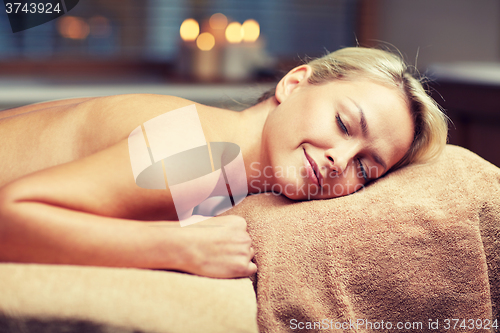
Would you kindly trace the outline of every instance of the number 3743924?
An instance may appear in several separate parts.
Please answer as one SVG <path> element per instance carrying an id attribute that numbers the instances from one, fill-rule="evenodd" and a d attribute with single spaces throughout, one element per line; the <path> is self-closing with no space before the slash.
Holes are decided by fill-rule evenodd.
<path id="1" fill-rule="evenodd" d="M 459 329 L 463 329 L 467 330 L 468 329 L 472 330 L 473 329 L 477 330 L 481 329 L 486 330 L 495 329 L 495 330 L 499 327 L 497 318 L 493 320 L 487 319 L 443 319 L 444 324 L 442 327 L 446 330 L 450 329 L 454 330 Z"/>
<path id="2" fill-rule="evenodd" d="M 16 14 L 47 14 L 60 13 L 62 10 L 59 3 L 54 4 L 50 3 L 42 3 L 16 2 L 11 3 L 6 3 L 6 13 L 9 14 L 13 13 Z"/>

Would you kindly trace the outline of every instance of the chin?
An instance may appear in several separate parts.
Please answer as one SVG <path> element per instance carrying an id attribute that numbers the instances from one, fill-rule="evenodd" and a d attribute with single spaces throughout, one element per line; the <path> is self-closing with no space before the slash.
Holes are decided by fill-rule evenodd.
<path id="1" fill-rule="evenodd" d="M 314 184 L 310 184 L 303 181 L 303 180 L 299 178 L 297 179 L 278 179 L 273 185 L 271 189 L 273 193 L 283 195 L 292 200 L 302 201 L 305 200 L 319 199 L 322 198 L 321 191 L 320 187 Z"/>

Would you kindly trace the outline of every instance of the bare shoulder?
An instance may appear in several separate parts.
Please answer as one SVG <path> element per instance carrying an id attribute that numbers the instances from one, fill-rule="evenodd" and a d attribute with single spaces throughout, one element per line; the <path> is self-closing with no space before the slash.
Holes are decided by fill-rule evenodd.
<path id="1" fill-rule="evenodd" d="M 0 119 L 11 117 L 18 115 L 22 115 L 31 112 L 55 107 L 60 106 L 66 106 L 70 105 L 72 106 L 94 98 L 95 97 L 88 97 L 84 98 L 74 98 L 43 102 L 17 107 L 10 109 L 0 111 Z"/>
<path id="2" fill-rule="evenodd" d="M 129 94 L 97 98 L 84 102 L 79 106 L 85 114 L 85 139 L 94 140 L 99 136 L 99 141 L 104 143 L 113 144 L 125 138 L 138 126 L 148 120 L 164 113 L 186 106 L 196 104 L 191 101 L 177 97 L 172 96 L 148 94 Z"/>

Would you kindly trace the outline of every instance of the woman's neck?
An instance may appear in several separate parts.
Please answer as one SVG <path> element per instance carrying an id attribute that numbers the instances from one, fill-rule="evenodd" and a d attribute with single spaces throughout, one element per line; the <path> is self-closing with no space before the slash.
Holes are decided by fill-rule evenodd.
<path id="1" fill-rule="evenodd" d="M 228 110 L 214 109 L 211 108 L 205 112 L 201 109 L 200 115 L 207 141 L 230 142 L 236 144 L 240 147 L 245 165 L 246 176 L 249 193 L 259 193 L 268 191 L 264 183 L 261 178 L 263 173 L 264 167 L 269 164 L 267 157 L 262 148 L 262 133 L 268 115 L 278 104 L 273 96 L 267 100 L 240 112 L 236 112 Z"/>

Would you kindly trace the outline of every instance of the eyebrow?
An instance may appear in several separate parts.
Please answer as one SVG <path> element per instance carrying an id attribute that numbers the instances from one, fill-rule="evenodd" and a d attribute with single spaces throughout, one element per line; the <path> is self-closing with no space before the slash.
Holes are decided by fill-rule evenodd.
<path id="1" fill-rule="evenodd" d="M 359 122 L 364 137 L 366 138 L 368 135 L 369 129 L 368 131 L 368 126 L 364 112 L 362 109 L 354 100 L 350 99 L 356 106 L 359 112 L 360 116 L 360 124 Z M 384 173 L 387 169 L 387 165 L 378 154 L 377 154 L 373 152 L 372 151 L 371 156 L 376 163 L 380 165 L 384 168 Z"/>

